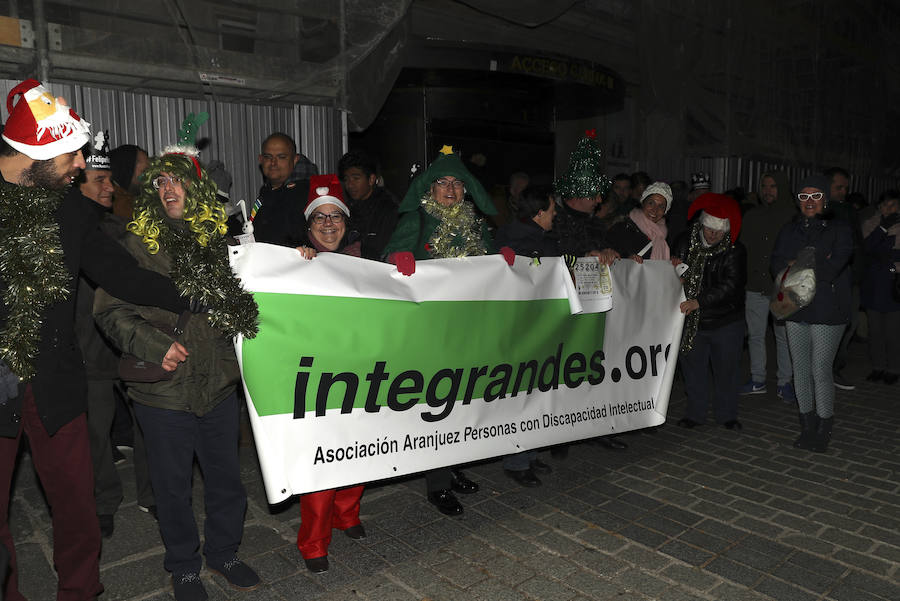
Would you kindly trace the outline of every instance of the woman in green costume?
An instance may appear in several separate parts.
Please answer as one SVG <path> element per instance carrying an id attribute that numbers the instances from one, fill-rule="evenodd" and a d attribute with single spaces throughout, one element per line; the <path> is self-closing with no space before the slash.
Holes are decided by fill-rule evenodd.
<path id="1" fill-rule="evenodd" d="M 397 266 L 401 274 L 412 275 L 415 271 L 415 260 L 462 257 L 492 254 L 496 252 L 484 220 L 476 214 L 475 206 L 485 215 L 494 215 L 496 211 L 485 189 L 466 168 L 457 154 L 448 146 L 444 146 L 435 160 L 425 171 L 414 179 L 399 208 L 401 215 L 398 225 L 385 250 L 388 261 Z M 460 515 L 464 509 L 453 493 L 471 494 L 479 490 L 478 484 L 468 479 L 458 468 L 439 468 L 425 473 L 429 501 L 446 515 Z M 511 249 L 505 248 L 501 250 L 508 263 L 512 264 L 515 255 Z M 465 200 L 466 193 L 471 194 L 474 204 Z"/>

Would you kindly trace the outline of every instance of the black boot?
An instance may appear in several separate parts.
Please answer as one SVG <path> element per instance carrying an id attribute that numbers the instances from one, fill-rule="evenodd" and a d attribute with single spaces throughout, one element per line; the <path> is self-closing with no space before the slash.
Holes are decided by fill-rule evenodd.
<path id="1" fill-rule="evenodd" d="M 806 450 L 810 450 L 814 442 L 819 419 L 815 411 L 811 411 L 807 413 L 800 413 L 799 416 L 801 428 L 801 434 L 793 444 L 794 447 Z"/>
<path id="2" fill-rule="evenodd" d="M 833 422 L 833 416 L 828 418 L 820 418 L 815 434 L 814 439 L 810 447 L 811 451 L 822 453 L 826 452 L 831 438 Z"/>

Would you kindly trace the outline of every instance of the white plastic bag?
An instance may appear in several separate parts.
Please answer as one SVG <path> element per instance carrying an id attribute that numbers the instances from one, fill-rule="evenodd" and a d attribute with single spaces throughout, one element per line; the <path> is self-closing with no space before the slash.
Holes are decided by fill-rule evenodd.
<path id="1" fill-rule="evenodd" d="M 815 272 L 816 260 L 814 247 L 805 247 L 798 254 L 794 262 L 779 273 L 775 278 L 776 287 L 772 295 L 770 303 L 770 310 L 776 319 L 785 319 L 800 309 L 809 305 L 815 296 L 816 286 L 816 276 Z"/>

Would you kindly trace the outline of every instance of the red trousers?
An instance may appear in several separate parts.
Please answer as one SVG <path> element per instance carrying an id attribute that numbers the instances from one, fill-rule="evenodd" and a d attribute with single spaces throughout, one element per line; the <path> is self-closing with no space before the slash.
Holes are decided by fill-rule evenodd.
<path id="1" fill-rule="evenodd" d="M 93 474 L 86 417 L 83 413 L 52 436 L 48 435 L 39 417 L 31 386 L 27 384 L 24 395 L 20 428 L 15 438 L 0 437 L 0 534 L 0 542 L 8 549 L 10 556 L 10 572 L 5 584 L 4 597 L 7 601 L 21 601 L 25 599 L 18 590 L 17 571 L 15 550 L 8 522 L 11 482 L 22 432 L 26 434 L 29 440 L 33 462 L 51 507 L 54 545 L 53 559 L 58 575 L 57 601 L 92 601 L 103 589 L 99 579 L 99 560 L 101 541 L 93 491 Z"/>
<path id="2" fill-rule="evenodd" d="M 332 537 L 332 528 L 343 530 L 361 523 L 359 518 L 360 500 L 365 486 L 360 485 L 347 488 L 327 490 L 301 496 L 301 526 L 298 532 L 297 545 L 304 559 L 317 558 L 328 555 L 328 547 Z"/>

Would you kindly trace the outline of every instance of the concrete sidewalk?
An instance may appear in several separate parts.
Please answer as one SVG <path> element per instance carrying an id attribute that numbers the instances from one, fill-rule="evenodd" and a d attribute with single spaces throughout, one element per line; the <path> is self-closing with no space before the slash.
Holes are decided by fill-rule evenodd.
<path id="1" fill-rule="evenodd" d="M 498 460 L 471 467 L 466 472 L 481 484 L 481 492 L 461 498 L 467 511 L 461 518 L 445 518 L 425 502 L 423 479 L 413 478 L 370 486 L 362 499 L 362 517 L 370 537 L 355 542 L 336 532 L 330 550 L 331 571 L 321 575 L 308 574 L 294 543 L 300 514 L 296 500 L 275 508 L 267 505 L 253 448 L 242 449 L 242 470 L 250 501 L 240 556 L 259 571 L 266 585 L 246 594 L 227 587 L 223 579 L 206 571 L 202 575 L 211 599 L 268 600 L 295 599 L 399 601 L 508 600 L 694 600 L 871 601 L 900 599 L 900 387 L 863 383 L 862 357 L 857 356 L 858 369 L 846 371 L 860 384 L 855 392 L 837 391 L 834 439 L 828 454 L 812 454 L 791 447 L 798 428 L 796 409 L 776 399 L 771 381 L 769 394 L 741 398 L 741 434 L 710 424 L 689 431 L 674 426 L 685 406 L 680 386 L 673 391 L 668 424 L 655 431 L 623 436 L 631 449 L 620 453 L 587 443 L 573 445 L 566 461 L 545 460 L 555 468 L 539 489 L 523 489 L 504 476 Z M 162 566 L 163 549 L 154 519 L 136 509 L 131 462 L 119 467 L 127 497 L 116 517 L 116 534 L 104 543 L 101 577 L 106 589 L 100 601 L 171 599 L 171 583 Z M 18 469 L 10 520 L 19 555 L 21 590 L 32 601 L 55 599 L 55 575 L 51 567 L 52 535 L 46 506 L 27 455 Z M 195 506 L 202 519 L 202 484 L 195 484 Z"/>

